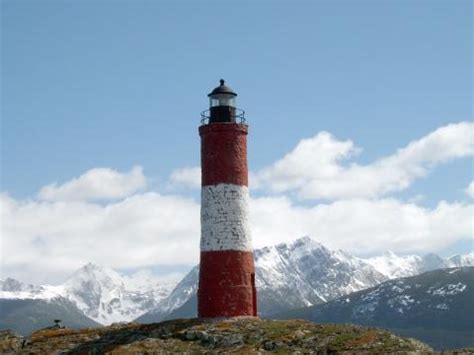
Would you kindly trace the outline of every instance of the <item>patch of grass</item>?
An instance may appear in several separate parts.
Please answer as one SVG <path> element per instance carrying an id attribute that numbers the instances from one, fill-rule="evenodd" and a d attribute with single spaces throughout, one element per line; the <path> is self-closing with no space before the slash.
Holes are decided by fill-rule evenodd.
<path id="1" fill-rule="evenodd" d="M 346 348 L 348 343 L 355 340 L 354 339 L 355 335 L 351 334 L 340 334 L 342 335 L 337 335 L 334 340 L 330 341 L 328 345 L 332 346 L 336 346 L 338 349 L 345 348 Z"/>
<path id="2" fill-rule="evenodd" d="M 347 345 L 351 347 L 356 347 L 373 343 L 378 339 L 378 336 L 376 332 L 372 330 L 373 331 L 368 331 L 367 333 L 348 342 Z"/>
<path id="3" fill-rule="evenodd" d="M 225 329 L 229 329 L 234 328 L 234 325 L 230 322 L 221 322 L 217 324 L 216 323 L 215 328 L 218 329 L 222 330 Z"/>
<path id="4" fill-rule="evenodd" d="M 32 341 L 34 341 L 43 338 L 47 338 L 58 337 L 77 333 L 78 332 L 72 329 L 46 329 L 33 333 L 31 337 Z"/>
<path id="5" fill-rule="evenodd" d="M 312 327 L 310 330 L 314 332 L 316 334 L 327 334 L 342 333 L 340 332 L 344 331 L 343 326 L 339 325 L 332 324 L 329 324 L 325 325 L 321 325 L 316 327 Z"/>
<path id="6" fill-rule="evenodd" d="M 263 336 L 270 339 L 281 339 L 286 338 L 289 340 L 293 339 L 289 335 L 288 327 L 286 323 L 282 321 L 273 321 L 269 322 L 264 322 L 262 329 L 263 327 L 264 332 Z"/>

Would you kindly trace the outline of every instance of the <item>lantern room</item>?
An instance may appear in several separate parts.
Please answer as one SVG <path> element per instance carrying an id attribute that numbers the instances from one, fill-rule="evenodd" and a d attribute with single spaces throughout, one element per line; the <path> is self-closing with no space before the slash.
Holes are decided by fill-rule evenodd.
<path id="1" fill-rule="evenodd" d="M 203 124 L 222 123 L 236 123 L 238 119 L 240 124 L 244 122 L 244 112 L 236 108 L 236 98 L 237 94 L 229 87 L 225 85 L 225 81 L 221 78 L 219 86 L 212 90 L 212 92 L 208 94 L 209 100 L 209 110 L 204 111 L 201 115 Z"/>
<path id="2" fill-rule="evenodd" d="M 225 82 L 222 78 L 220 81 L 220 86 L 216 87 L 208 96 L 210 100 L 210 108 L 215 107 L 222 106 L 235 107 L 235 99 L 237 95 L 231 88 L 225 85 Z"/>

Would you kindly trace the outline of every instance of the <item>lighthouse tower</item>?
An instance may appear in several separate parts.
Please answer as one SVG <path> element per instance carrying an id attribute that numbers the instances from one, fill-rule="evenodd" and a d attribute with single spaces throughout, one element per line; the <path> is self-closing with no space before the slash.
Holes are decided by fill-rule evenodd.
<path id="1" fill-rule="evenodd" d="M 200 270 L 198 296 L 198 316 L 203 318 L 243 316 L 257 316 L 254 260 L 248 218 L 248 205 L 249 195 L 248 188 L 247 143 L 248 126 L 245 122 L 243 112 L 235 107 L 236 93 L 225 84 L 224 80 L 220 80 L 220 85 L 209 94 L 210 102 L 210 109 L 202 113 L 202 125 L 198 128 L 201 139 L 201 167 L 202 171 L 201 214 Z"/>

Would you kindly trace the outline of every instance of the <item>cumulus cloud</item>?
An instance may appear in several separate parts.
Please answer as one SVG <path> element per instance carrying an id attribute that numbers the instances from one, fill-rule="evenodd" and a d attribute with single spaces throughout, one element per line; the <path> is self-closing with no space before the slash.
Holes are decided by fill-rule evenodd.
<path id="1" fill-rule="evenodd" d="M 41 279 L 45 273 L 61 273 L 65 276 L 77 268 L 90 261 L 116 268 L 130 268 L 154 265 L 195 264 L 198 259 L 197 249 L 199 244 L 199 206 L 195 201 L 179 196 L 165 196 L 152 192 L 147 192 L 103 205 L 84 201 L 60 201 L 16 200 L 6 195 L 0 196 L 2 248 L 2 264 L 3 272 L 10 270 Z"/>
<path id="2" fill-rule="evenodd" d="M 79 201 L 19 201 L 3 194 L 0 199 L 3 247 L 2 265 L 4 274 L 32 282 L 47 281 L 54 275 L 65 277 L 77 268 L 89 261 L 120 269 L 149 267 L 153 265 L 193 265 L 198 262 L 200 230 L 199 221 L 199 205 L 196 201 L 179 196 L 166 196 L 156 193 L 148 192 L 104 205 Z M 250 215 L 251 227 L 255 248 L 293 240 L 304 235 L 310 235 L 332 248 L 340 248 L 359 255 L 384 251 L 388 249 L 401 253 L 408 252 L 422 253 L 439 251 L 453 243 L 473 237 L 472 220 L 474 209 L 472 204 L 440 202 L 435 208 L 427 208 L 393 199 L 370 200 L 366 199 L 353 199 L 312 206 L 295 205 L 288 197 L 264 197 L 250 200 Z"/>
<path id="3" fill-rule="evenodd" d="M 270 166 L 262 169 L 254 174 L 252 182 L 255 187 L 276 192 L 296 191 L 299 197 L 305 199 L 324 199 L 331 200 L 351 198 L 374 198 L 384 196 L 392 192 L 403 190 L 410 186 L 415 179 L 426 176 L 434 167 L 450 160 L 474 155 L 474 124 L 469 122 L 462 122 L 442 127 L 416 141 L 410 143 L 393 154 L 366 165 L 361 165 L 354 163 L 348 164 L 353 157 L 360 151 L 352 141 L 340 141 L 327 132 L 321 132 L 311 138 L 300 141 L 293 151 Z"/>
<path id="4" fill-rule="evenodd" d="M 183 168 L 173 171 L 169 178 L 172 185 L 184 186 L 192 188 L 199 188 L 201 185 L 201 169 L 202 168 L 198 167 Z"/>
<path id="5" fill-rule="evenodd" d="M 468 240 L 473 237 L 472 220 L 474 209 L 473 204 L 440 202 L 437 206 L 431 209 L 393 199 L 370 200 L 366 199 L 354 199 L 337 201 L 327 204 L 305 207 L 296 205 L 286 197 L 268 197 L 251 200 L 251 219 L 255 245 L 260 246 L 272 244 L 277 241 L 288 241 L 302 235 L 311 235 L 330 247 L 343 249 L 359 255 L 377 253 L 387 250 L 393 250 L 401 253 L 410 252 L 419 253 L 436 252 L 460 240 Z"/>
<path id="6" fill-rule="evenodd" d="M 129 172 L 123 173 L 117 171 L 109 168 L 97 168 L 89 170 L 79 177 L 60 185 L 56 183 L 49 185 L 43 187 L 38 194 L 39 199 L 50 201 L 83 200 L 115 199 L 129 196 L 146 187 L 146 180 L 141 166 L 135 166 Z"/>
<path id="7" fill-rule="evenodd" d="M 474 198 L 474 181 L 472 181 L 468 186 L 465 191 L 467 195 L 471 197 L 472 198 Z"/>

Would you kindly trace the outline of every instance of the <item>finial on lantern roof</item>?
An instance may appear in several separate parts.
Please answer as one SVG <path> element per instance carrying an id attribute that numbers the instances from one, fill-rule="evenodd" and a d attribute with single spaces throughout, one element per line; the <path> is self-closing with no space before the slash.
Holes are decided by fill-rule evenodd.
<path id="1" fill-rule="evenodd" d="M 214 95 L 225 94 L 235 96 L 237 96 L 237 94 L 229 87 L 225 85 L 225 81 L 224 79 L 220 79 L 220 86 L 214 88 L 210 94 L 208 94 L 209 97 Z"/>

